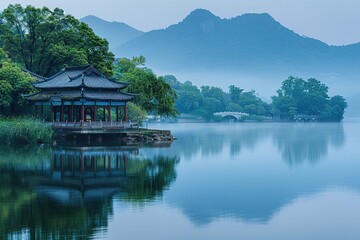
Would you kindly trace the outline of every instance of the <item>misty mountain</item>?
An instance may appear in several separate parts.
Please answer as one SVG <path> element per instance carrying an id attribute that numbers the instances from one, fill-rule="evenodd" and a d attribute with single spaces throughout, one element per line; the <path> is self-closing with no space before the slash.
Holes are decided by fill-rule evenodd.
<path id="1" fill-rule="evenodd" d="M 268 14 L 246 14 L 229 19 L 222 19 L 203 9 L 199 9 L 190 13 L 184 20 L 165 29 L 154 30 L 146 33 L 137 32 L 128 38 L 119 30 L 111 27 L 117 24 L 108 23 L 107 27 L 98 27 L 89 20 L 88 23 L 100 36 L 109 39 L 110 47 L 117 57 L 130 57 L 144 55 L 147 60 L 147 67 L 152 68 L 158 75 L 173 74 L 182 82 L 189 80 L 198 86 L 205 85 L 211 85 L 221 87 L 225 90 L 233 84 L 248 90 L 254 89 L 267 101 L 271 101 L 270 96 L 274 95 L 277 89 L 281 86 L 281 82 L 291 75 L 306 78 L 314 77 L 328 85 L 331 95 L 339 94 L 348 99 L 349 107 L 347 114 L 354 116 L 360 116 L 360 109 L 357 102 L 360 97 L 360 43 L 343 46 L 331 46 L 318 40 L 300 35 L 285 27 L 275 20 Z"/>
<path id="2" fill-rule="evenodd" d="M 302 36 L 288 29 L 275 20 L 268 14 L 246 14 L 230 19 L 222 19 L 205 10 L 199 9 L 192 12 L 182 21 L 165 29 L 151 31 L 127 42 L 118 48 L 114 48 L 114 52 L 117 57 L 130 57 L 142 54 L 147 58 L 149 65 L 155 69 L 159 69 L 167 71 L 192 71 L 217 70 L 247 73 L 258 72 L 280 72 L 285 71 L 295 73 L 304 73 L 331 74 L 346 73 L 350 71 L 360 71 L 353 68 L 360 63 L 360 43 L 347 46 L 330 46 L 318 40 Z"/>
<path id="3" fill-rule="evenodd" d="M 109 22 L 99 18 L 95 16 L 89 15 L 79 20 L 89 25 L 94 31 L 98 35 L 103 38 L 107 39 L 109 43 L 109 48 L 113 51 L 126 42 L 138 37 L 144 33 L 132 27 L 131 27 L 124 23 L 120 22 Z"/>

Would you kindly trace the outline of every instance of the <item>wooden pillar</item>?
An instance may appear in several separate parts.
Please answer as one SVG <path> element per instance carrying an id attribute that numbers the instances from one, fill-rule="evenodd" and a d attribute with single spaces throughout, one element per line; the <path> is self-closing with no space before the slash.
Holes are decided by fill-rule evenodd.
<path id="1" fill-rule="evenodd" d="M 54 170 L 55 170 L 56 166 L 56 156 L 57 155 L 53 154 L 53 159 L 52 157 L 53 161 L 51 163 L 51 169 Z"/>
<path id="2" fill-rule="evenodd" d="M 80 161 L 81 168 L 81 172 L 84 173 L 84 156 L 85 155 L 81 154 L 81 163 Z"/>
<path id="3" fill-rule="evenodd" d="M 124 109 L 124 116 L 123 121 L 126 122 L 127 120 L 126 106 L 126 104 L 125 102 Z"/>
<path id="4" fill-rule="evenodd" d="M 111 106 L 107 106 L 108 114 L 108 120 L 110 123 L 111 119 Z"/>
<path id="5" fill-rule="evenodd" d="M 69 121 L 73 121 L 73 106 L 71 102 L 71 105 L 68 109 L 69 113 L 68 111 Z"/>
<path id="6" fill-rule="evenodd" d="M 61 112 L 60 121 L 63 122 L 64 122 L 64 106 L 62 102 L 61 105 Z"/>
<path id="7" fill-rule="evenodd" d="M 72 160 L 71 166 L 72 176 L 74 176 L 75 172 L 74 164 L 75 158 L 74 160 L 74 156 L 73 154 L 71 158 Z"/>
<path id="8" fill-rule="evenodd" d="M 95 104 L 94 109 L 94 114 L 93 112 L 94 116 L 93 121 L 97 121 L 97 107 Z"/>
<path id="9" fill-rule="evenodd" d="M 93 169 L 96 175 L 97 169 L 96 156 L 92 156 L 93 160 L 92 158 L 93 164 Z"/>
<path id="10" fill-rule="evenodd" d="M 50 122 L 53 122 L 53 107 L 51 102 L 50 109 Z"/>
<path id="11" fill-rule="evenodd" d="M 107 120 L 106 119 L 105 114 L 105 107 L 103 107 L 103 121 Z"/>
<path id="12" fill-rule="evenodd" d="M 43 103 L 41 103 L 41 117 L 42 121 L 44 117 L 43 108 Z"/>
<path id="13" fill-rule="evenodd" d="M 120 120 L 119 119 L 118 116 L 119 118 L 118 110 L 118 106 L 116 106 L 116 121 Z"/>
<path id="14" fill-rule="evenodd" d="M 67 166 L 67 170 L 69 170 L 70 172 L 71 168 L 72 161 L 71 160 L 71 156 L 69 156 L 71 155 L 67 156 L 67 163 L 68 161 Z"/>
<path id="15" fill-rule="evenodd" d="M 116 169 L 118 172 L 119 168 L 119 155 L 116 155 Z"/>
<path id="16" fill-rule="evenodd" d="M 124 173 L 125 177 L 127 173 L 127 169 L 126 162 L 127 164 L 127 159 L 126 155 L 123 155 L 123 159 L 124 169 Z"/>
<path id="17" fill-rule="evenodd" d="M 109 155 L 108 160 L 108 171 L 111 171 L 111 158 Z"/>
<path id="18" fill-rule="evenodd" d="M 64 157 L 62 154 L 60 157 L 60 165 L 61 175 L 63 175 L 64 169 Z"/>
<path id="19" fill-rule="evenodd" d="M 81 108 L 81 121 L 84 121 L 84 103 L 82 103 Z"/>
<path id="20" fill-rule="evenodd" d="M 35 117 L 38 118 L 38 107 L 39 106 L 35 105 Z"/>

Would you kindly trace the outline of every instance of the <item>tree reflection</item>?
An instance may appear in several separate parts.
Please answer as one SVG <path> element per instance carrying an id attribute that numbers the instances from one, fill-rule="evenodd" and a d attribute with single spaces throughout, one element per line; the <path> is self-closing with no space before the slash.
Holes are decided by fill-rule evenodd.
<path id="1" fill-rule="evenodd" d="M 345 141 L 345 136 L 342 124 L 335 123 L 333 124 L 292 124 L 286 127 L 285 129 L 280 127 L 275 129 L 273 135 L 273 139 L 282 155 L 283 159 L 290 165 L 298 165 L 304 162 L 316 163 L 327 155 L 329 146 L 341 147 Z"/>
<path id="2" fill-rule="evenodd" d="M 97 148 L 58 148 L 52 150 L 47 150 L 52 157 L 46 161 L 35 161 L 31 164 L 33 158 L 37 158 L 30 153 L 38 153 L 38 148 L 33 151 L 17 152 L 24 158 L 24 162 L 18 161 L 13 162 L 13 159 L 19 159 L 15 152 L 11 157 L 3 158 L 4 150 L 1 154 L 0 169 L 1 173 L 0 178 L 1 182 L 0 189 L 0 237 L 20 239 L 25 235 L 28 239 L 89 239 L 99 231 L 107 230 L 109 216 L 113 216 L 113 199 L 115 198 L 127 201 L 144 203 L 162 195 L 162 193 L 176 178 L 175 166 L 180 160 L 176 157 L 168 157 L 161 155 L 150 157 L 144 157 L 140 155 L 138 149 L 133 147 Z"/>
<path id="3" fill-rule="evenodd" d="M 181 131 L 176 132 L 175 134 L 178 140 L 174 142 L 171 148 L 172 152 L 183 156 L 185 160 L 191 158 L 199 153 L 204 157 L 220 155 L 224 149 L 229 145 L 229 154 L 235 157 L 239 155 L 243 149 L 250 149 L 255 148 L 257 143 L 271 134 L 272 128 L 267 125 L 251 124 L 242 125 L 240 124 L 219 124 L 212 127 L 202 127 L 201 125 L 196 129 L 189 130 L 185 128 Z"/>
<path id="4" fill-rule="evenodd" d="M 178 139 L 173 144 L 171 148 L 171 152 L 181 155 L 185 161 L 199 154 L 203 157 L 228 155 L 233 157 L 237 157 L 246 149 L 255 149 L 261 141 L 270 138 L 278 149 L 281 155 L 283 160 L 292 166 L 306 162 L 315 163 L 324 158 L 327 154 L 330 147 L 341 147 L 345 141 L 345 135 L 342 123 L 245 123 L 240 124 L 219 124 L 212 127 L 201 125 L 197 128 L 191 129 L 184 128 L 178 130 L 174 133 Z"/>
<path id="5" fill-rule="evenodd" d="M 127 171 L 128 179 L 125 188 L 124 195 L 121 197 L 132 202 L 142 202 L 152 200 L 158 197 L 162 196 L 163 191 L 169 187 L 172 182 L 176 180 L 176 174 L 175 167 L 179 160 L 177 157 L 170 158 L 162 156 L 157 156 L 155 161 L 149 158 L 145 159 L 134 159 L 128 162 Z"/>

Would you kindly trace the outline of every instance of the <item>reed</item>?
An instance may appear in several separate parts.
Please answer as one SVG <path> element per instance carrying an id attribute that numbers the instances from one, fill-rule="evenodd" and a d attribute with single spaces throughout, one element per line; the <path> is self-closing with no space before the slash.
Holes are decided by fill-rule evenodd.
<path id="1" fill-rule="evenodd" d="M 40 143 L 51 143 L 54 133 L 51 127 L 38 119 L 25 117 L 18 117 L 16 118 L 0 118 L 0 144 L 4 146 L 6 145 L 10 145 L 14 146 L 19 145 L 24 145 Z"/>

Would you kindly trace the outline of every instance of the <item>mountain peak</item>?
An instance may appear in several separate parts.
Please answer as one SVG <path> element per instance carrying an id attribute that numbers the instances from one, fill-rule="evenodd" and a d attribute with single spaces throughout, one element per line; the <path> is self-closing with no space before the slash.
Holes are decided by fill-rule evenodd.
<path id="1" fill-rule="evenodd" d="M 184 22 L 192 22 L 208 20 L 213 19 L 220 19 L 220 18 L 211 13 L 209 10 L 203 9 L 197 9 L 193 11 L 184 19 Z"/>
<path id="2" fill-rule="evenodd" d="M 266 23 L 278 23 L 270 14 L 266 13 L 248 13 L 241 15 L 231 19 L 234 19 L 236 22 L 236 20 L 249 22 L 253 23 L 257 23 L 261 22 Z"/>

